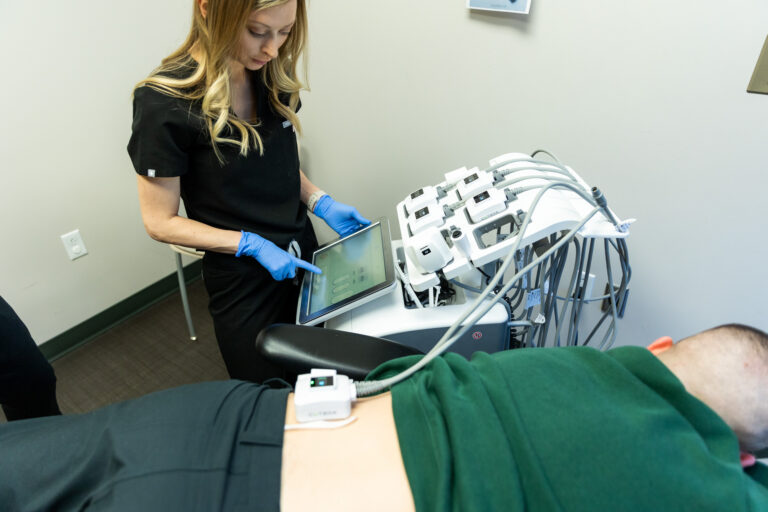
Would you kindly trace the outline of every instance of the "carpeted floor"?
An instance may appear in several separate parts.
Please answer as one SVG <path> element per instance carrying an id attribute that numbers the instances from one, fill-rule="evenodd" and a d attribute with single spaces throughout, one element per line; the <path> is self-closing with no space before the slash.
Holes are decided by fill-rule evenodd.
<path id="1" fill-rule="evenodd" d="M 193 321 L 197 332 L 197 341 L 190 341 L 179 293 L 175 293 L 96 338 L 87 344 L 54 361 L 53 365 L 57 378 L 57 394 L 60 407 L 65 414 L 86 412 L 105 405 L 141 396 L 154 391 L 195 382 L 226 379 L 228 376 L 215 339 L 212 321 L 207 309 L 207 294 L 201 279 L 187 286 Z M 0 409 L 0 422 L 5 420 Z"/>

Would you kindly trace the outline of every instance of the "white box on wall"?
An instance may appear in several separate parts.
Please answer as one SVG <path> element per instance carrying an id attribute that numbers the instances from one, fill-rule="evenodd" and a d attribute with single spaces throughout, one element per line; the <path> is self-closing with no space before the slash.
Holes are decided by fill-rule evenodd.
<path id="1" fill-rule="evenodd" d="M 471 9 L 486 10 L 491 11 L 516 13 L 525 14 L 529 14 L 531 0 L 467 0 L 467 7 Z"/>

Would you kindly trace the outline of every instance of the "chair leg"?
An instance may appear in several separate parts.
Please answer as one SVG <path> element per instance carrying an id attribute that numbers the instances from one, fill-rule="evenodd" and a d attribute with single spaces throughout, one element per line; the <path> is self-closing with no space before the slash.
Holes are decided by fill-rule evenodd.
<path id="1" fill-rule="evenodd" d="M 192 321 L 184 276 L 181 254 L 175 252 L 178 279 L 183 308 L 189 332 L 190 339 L 196 342 L 196 335 Z"/>

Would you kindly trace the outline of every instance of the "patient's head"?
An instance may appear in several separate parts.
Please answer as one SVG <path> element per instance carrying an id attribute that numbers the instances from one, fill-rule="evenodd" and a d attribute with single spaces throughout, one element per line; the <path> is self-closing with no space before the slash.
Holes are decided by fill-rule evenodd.
<path id="1" fill-rule="evenodd" d="M 740 324 L 728 324 L 707 330 L 682 340 L 658 356 L 681 381 L 688 391 L 708 405 L 723 418 L 735 432 L 743 450 L 753 452 L 768 448 L 768 335 L 760 330 Z"/>

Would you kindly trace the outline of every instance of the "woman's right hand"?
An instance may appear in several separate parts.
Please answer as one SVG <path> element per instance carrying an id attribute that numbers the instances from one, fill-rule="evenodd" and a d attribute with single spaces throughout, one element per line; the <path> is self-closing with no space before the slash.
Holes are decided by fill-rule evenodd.
<path id="1" fill-rule="evenodd" d="M 252 257 L 268 270 L 272 277 L 278 281 L 294 277 L 296 273 L 296 268 L 302 268 L 315 273 L 322 273 L 321 269 L 303 260 L 302 260 L 283 250 L 270 241 L 256 234 L 243 231 L 238 247 L 236 257 L 247 256 Z"/>

